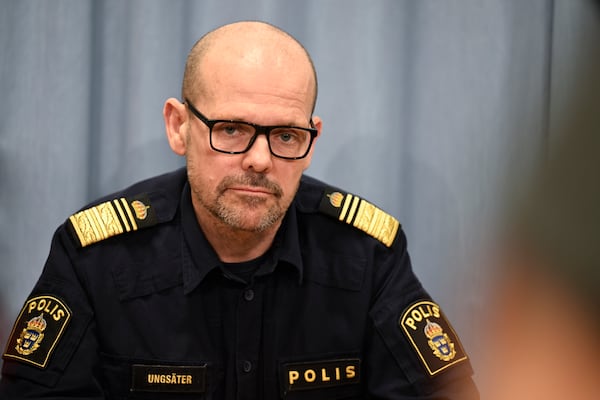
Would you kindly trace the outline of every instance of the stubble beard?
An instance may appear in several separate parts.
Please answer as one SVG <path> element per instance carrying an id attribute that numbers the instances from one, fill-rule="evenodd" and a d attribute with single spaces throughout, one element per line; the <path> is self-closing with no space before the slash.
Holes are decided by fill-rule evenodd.
<path id="1" fill-rule="evenodd" d="M 285 214 L 289 204 L 282 204 L 283 192 L 279 185 L 269 180 L 263 174 L 250 173 L 234 176 L 225 177 L 219 184 L 215 190 L 216 196 L 211 200 L 211 194 L 203 190 L 199 180 L 195 179 L 194 171 L 188 169 L 190 184 L 192 188 L 192 194 L 199 205 L 205 209 L 214 217 L 228 227 L 236 230 L 257 233 L 265 232 L 281 221 Z M 236 196 L 233 200 L 227 193 L 230 186 L 241 185 L 267 189 L 275 198 L 276 202 L 262 212 L 259 210 L 267 204 L 267 199 L 248 196 Z"/>

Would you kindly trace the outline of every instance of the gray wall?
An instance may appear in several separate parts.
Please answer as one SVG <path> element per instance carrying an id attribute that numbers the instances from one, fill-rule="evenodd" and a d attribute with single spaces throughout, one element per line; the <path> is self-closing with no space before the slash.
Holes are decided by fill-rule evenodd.
<path id="1" fill-rule="evenodd" d="M 441 302 L 470 351 L 477 355 L 481 347 L 474 332 L 475 316 L 484 312 L 487 272 L 479 259 L 493 237 L 502 186 L 521 175 L 536 160 L 544 157 L 551 143 L 553 116 L 560 110 L 580 56 L 596 43 L 597 23 L 590 16 L 588 2 L 573 0 L 373 0 L 253 0 L 169 1 L 147 0 L 68 1 L 1 0 L 0 5 L 0 265 L 0 341 L 4 343 L 19 310 L 41 270 L 54 228 L 84 203 L 146 177 L 183 165 L 183 161 L 169 152 L 160 111 L 165 98 L 178 95 L 186 53 L 198 37 L 218 25 L 240 19 L 258 19 L 272 22 L 299 38 L 313 56 L 320 78 L 320 94 L 316 113 L 324 119 L 324 128 L 308 173 L 366 197 L 399 218 L 407 234 L 414 268 L 434 297 Z"/>

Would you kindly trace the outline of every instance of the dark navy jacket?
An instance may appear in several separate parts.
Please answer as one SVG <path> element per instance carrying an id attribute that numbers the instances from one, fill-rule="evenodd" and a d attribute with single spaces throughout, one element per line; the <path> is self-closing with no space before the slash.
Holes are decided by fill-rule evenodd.
<path id="1" fill-rule="evenodd" d="M 323 213 L 327 187 L 317 180 L 305 176 L 271 248 L 248 284 L 228 273 L 205 238 L 194 216 L 185 169 L 138 183 L 124 191 L 97 201 L 94 206 L 111 200 L 124 232 L 109 232 L 110 223 L 83 227 L 110 237 L 82 247 L 71 218 L 55 232 L 47 264 L 17 320 L 4 354 L 3 376 L 0 385 L 0 398 L 52 397 L 63 398 L 306 399 L 369 398 L 410 399 L 473 399 L 479 397 L 471 379 L 472 369 L 456 335 L 442 313 L 413 274 L 403 232 L 399 228 L 390 247 L 350 223 Z M 102 207 L 92 207 L 90 217 L 111 221 Z M 138 224 L 125 222 L 128 213 L 137 213 Z"/>

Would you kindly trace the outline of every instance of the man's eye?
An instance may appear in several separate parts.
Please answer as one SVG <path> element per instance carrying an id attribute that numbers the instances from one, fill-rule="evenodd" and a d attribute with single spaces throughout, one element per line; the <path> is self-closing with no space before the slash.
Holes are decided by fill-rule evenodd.
<path id="1" fill-rule="evenodd" d="M 223 127 L 223 132 L 228 135 L 232 135 L 236 133 L 237 129 L 236 127 L 232 125 L 228 125 Z"/>
<path id="2" fill-rule="evenodd" d="M 289 132 L 284 132 L 286 133 L 281 133 L 279 136 L 281 141 L 286 142 L 292 141 L 294 138 L 293 134 Z"/>
<path id="3" fill-rule="evenodd" d="M 277 140 L 282 143 L 289 144 L 296 143 L 300 141 L 301 141 L 300 135 L 296 132 L 292 130 L 288 130 L 290 131 L 282 131 L 278 132 L 274 135 Z"/>

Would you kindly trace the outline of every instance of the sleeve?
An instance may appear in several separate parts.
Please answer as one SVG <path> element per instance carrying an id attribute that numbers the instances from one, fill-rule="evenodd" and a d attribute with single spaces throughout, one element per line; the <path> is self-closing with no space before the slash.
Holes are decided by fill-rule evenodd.
<path id="1" fill-rule="evenodd" d="M 472 379 L 473 372 L 468 358 L 457 335 L 445 316 L 440 306 L 433 301 L 414 274 L 406 247 L 406 240 L 401 230 L 392 248 L 383 250 L 376 258 L 374 269 L 375 295 L 370 312 L 371 326 L 367 341 L 365 355 L 365 370 L 369 394 L 377 399 L 449 399 L 472 400 L 479 399 L 478 391 Z"/>
<path id="2" fill-rule="evenodd" d="M 49 256 L 39 279 L 25 303 L 17 318 L 3 353 L 4 361 L 0 383 L 0 399 L 50 398 L 59 399 L 67 398 L 96 399 L 103 398 L 101 389 L 97 383 L 93 372 L 97 362 L 97 340 L 95 334 L 92 309 L 68 251 L 70 244 L 63 227 L 55 233 Z"/>

